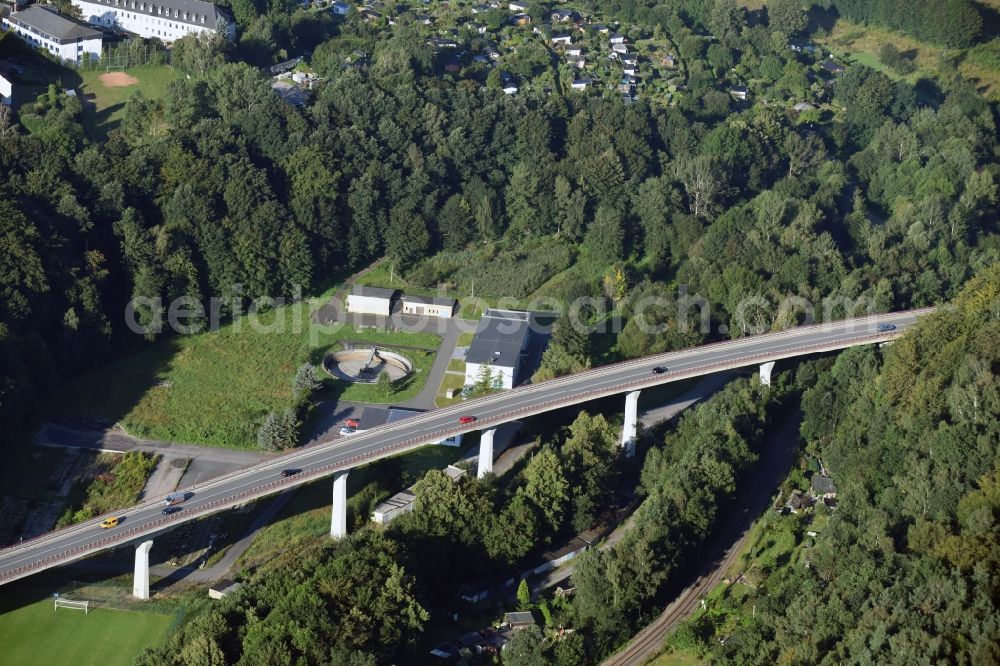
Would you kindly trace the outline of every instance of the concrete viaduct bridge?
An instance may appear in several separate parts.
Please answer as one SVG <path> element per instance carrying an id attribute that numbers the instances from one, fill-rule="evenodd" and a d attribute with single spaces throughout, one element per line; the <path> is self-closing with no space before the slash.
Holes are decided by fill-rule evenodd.
<path id="1" fill-rule="evenodd" d="M 626 394 L 622 446 L 630 456 L 637 433 L 637 400 L 642 389 L 679 380 L 754 365 L 760 366 L 760 382 L 769 386 L 774 361 L 890 341 L 898 337 L 930 308 L 811 325 L 621 362 L 487 396 L 422 414 L 348 437 L 284 454 L 186 489 L 191 495 L 179 512 L 163 516 L 161 500 L 146 501 L 111 514 L 120 518 L 117 528 L 101 529 L 100 524 L 109 514 L 37 537 L 0 551 L 0 585 L 128 543 L 136 543 L 133 596 L 142 599 L 149 598 L 148 557 L 153 537 L 184 523 L 324 477 L 333 477 L 331 536 L 338 539 L 346 534 L 346 479 L 350 469 L 457 434 L 477 430 L 482 430 L 478 474 L 480 478 L 491 471 L 494 428 L 506 422 L 608 396 Z M 285 478 L 281 471 L 293 468 L 301 471 Z M 658 375 L 653 368 L 667 368 Z"/>

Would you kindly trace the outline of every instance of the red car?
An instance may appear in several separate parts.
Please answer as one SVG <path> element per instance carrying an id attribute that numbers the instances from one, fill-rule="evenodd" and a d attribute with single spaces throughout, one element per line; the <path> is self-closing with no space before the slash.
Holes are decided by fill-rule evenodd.
<path id="1" fill-rule="evenodd" d="M 475 416 L 462 416 L 459 420 L 460 424 L 468 424 L 472 423 L 477 420 Z"/>
<path id="2" fill-rule="evenodd" d="M 346 419 L 345 422 L 345 426 L 352 428 L 357 428 L 359 425 L 359 421 L 356 419 Z"/>

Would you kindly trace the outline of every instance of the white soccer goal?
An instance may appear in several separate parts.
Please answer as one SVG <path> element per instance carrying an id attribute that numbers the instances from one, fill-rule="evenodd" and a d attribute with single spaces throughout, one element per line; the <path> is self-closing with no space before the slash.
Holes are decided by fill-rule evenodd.
<path id="1" fill-rule="evenodd" d="M 80 610 L 84 610 L 85 614 L 89 614 L 90 600 L 73 600 L 60 597 L 56 597 L 54 600 L 54 610 L 61 607 Z"/>

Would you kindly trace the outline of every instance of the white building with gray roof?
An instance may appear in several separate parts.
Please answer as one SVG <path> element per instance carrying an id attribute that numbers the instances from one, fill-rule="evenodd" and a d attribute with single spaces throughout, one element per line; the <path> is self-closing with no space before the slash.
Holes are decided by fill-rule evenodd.
<path id="1" fill-rule="evenodd" d="M 33 46 L 44 49 L 61 60 L 78 63 L 89 58 L 100 57 L 102 46 L 102 34 L 89 26 L 75 21 L 45 7 L 33 5 L 3 17 L 3 24 L 5 29 L 16 34 Z"/>
<path id="2" fill-rule="evenodd" d="M 498 388 L 510 389 L 514 386 L 523 362 L 528 353 L 528 343 L 533 322 L 532 313 L 523 311 L 488 309 L 481 318 L 474 336 L 466 354 L 465 386 L 475 385 L 487 370 Z"/>
<path id="3" fill-rule="evenodd" d="M 351 313 L 390 316 L 393 306 L 398 296 L 398 290 L 387 288 L 372 287 L 363 285 L 354 285 L 346 300 L 347 311 Z"/>
<path id="4" fill-rule="evenodd" d="M 110 28 L 124 30 L 149 39 L 155 38 L 168 43 L 190 34 L 222 32 L 231 41 L 235 36 L 235 23 L 226 9 L 202 0 L 72 0 L 73 5 L 80 9 L 83 17 L 90 23 Z"/>

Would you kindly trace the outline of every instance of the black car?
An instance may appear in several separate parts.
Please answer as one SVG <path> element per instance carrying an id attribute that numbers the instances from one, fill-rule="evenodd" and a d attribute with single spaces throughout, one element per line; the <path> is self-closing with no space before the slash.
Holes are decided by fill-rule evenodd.
<path id="1" fill-rule="evenodd" d="M 288 468 L 290 469 L 285 469 L 281 471 L 281 477 L 289 477 L 298 474 L 302 470 L 295 468 Z"/>
<path id="2" fill-rule="evenodd" d="M 170 515 L 178 512 L 182 510 L 182 507 L 176 506 L 169 506 L 162 509 L 162 515 Z"/>
<path id="3" fill-rule="evenodd" d="M 652 373 L 656 375 L 660 375 L 666 373 L 668 368 L 660 366 L 657 366 L 652 369 Z"/>
<path id="4" fill-rule="evenodd" d="M 877 328 L 877 332 L 886 332 L 895 330 L 896 326 L 892 324 L 880 324 Z"/>

